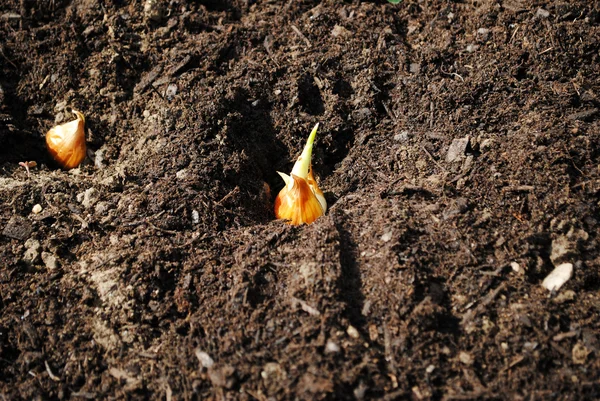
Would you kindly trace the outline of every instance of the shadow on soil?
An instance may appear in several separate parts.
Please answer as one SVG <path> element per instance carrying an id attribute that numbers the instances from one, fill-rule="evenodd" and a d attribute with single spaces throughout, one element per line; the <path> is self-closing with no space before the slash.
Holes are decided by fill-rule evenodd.
<path id="1" fill-rule="evenodd" d="M 344 312 L 345 316 L 353 326 L 362 331 L 366 322 L 362 312 L 364 304 L 364 295 L 362 292 L 362 283 L 360 271 L 356 260 L 357 248 L 356 243 L 340 212 L 336 211 L 333 217 L 335 226 L 340 236 L 340 256 L 341 272 L 338 284 L 341 299 L 347 306 Z"/>

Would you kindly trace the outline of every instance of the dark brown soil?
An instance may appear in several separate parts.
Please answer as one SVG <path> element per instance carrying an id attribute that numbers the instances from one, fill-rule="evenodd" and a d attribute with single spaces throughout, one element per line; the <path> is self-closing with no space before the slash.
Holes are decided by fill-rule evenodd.
<path id="1" fill-rule="evenodd" d="M 89 0 L 2 0 L 0 8 L 0 394 L 4 400 L 111 399 L 194 400 L 600 400 L 600 5 L 599 1 L 469 0 L 459 2 L 409 0 L 393 6 L 385 1 L 138 0 L 130 2 Z M 273 219 L 273 200 L 283 183 L 275 171 L 289 172 L 314 123 L 321 123 L 312 162 L 330 206 L 328 213 L 309 226 L 292 227 Z M 83 111 L 87 118 L 89 157 L 81 167 L 65 173 L 46 154 L 43 134 L 56 123 L 70 120 L 69 106 Z M 562 261 L 574 264 L 574 275 L 560 290 L 550 293 L 540 283 Z M 18 162 L 37 161 L 29 176 Z"/>

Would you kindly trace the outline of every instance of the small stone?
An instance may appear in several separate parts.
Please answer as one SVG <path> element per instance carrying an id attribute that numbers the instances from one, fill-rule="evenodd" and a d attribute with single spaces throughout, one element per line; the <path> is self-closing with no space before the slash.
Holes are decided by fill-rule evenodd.
<path id="1" fill-rule="evenodd" d="M 467 175 L 471 170 L 473 165 L 474 159 L 475 158 L 471 155 L 467 155 L 465 159 L 463 165 L 461 169 L 461 173 Z"/>
<path id="2" fill-rule="evenodd" d="M 350 325 L 349 325 L 347 329 L 347 334 L 351 337 L 355 339 L 357 339 L 361 336 L 360 335 L 358 331 L 354 326 Z"/>
<path id="3" fill-rule="evenodd" d="M 586 363 L 588 356 L 591 352 L 583 343 L 579 342 L 577 343 L 576 343 L 572 350 L 572 355 L 573 363 L 576 364 L 581 365 Z"/>
<path id="4" fill-rule="evenodd" d="M 340 348 L 338 344 L 337 344 L 331 340 L 328 340 L 325 347 L 325 353 L 336 353 L 340 352 Z"/>
<path id="5" fill-rule="evenodd" d="M 539 19 L 544 19 L 549 17 L 550 16 L 550 12 L 544 9 L 540 8 L 536 11 L 535 17 Z"/>
<path id="6" fill-rule="evenodd" d="M 468 353 L 464 351 L 461 351 L 459 354 L 459 358 L 460 362 L 466 365 L 471 365 L 473 364 L 473 360 L 472 356 Z"/>
<path id="7" fill-rule="evenodd" d="M 494 143 L 494 141 L 495 140 L 487 138 L 489 139 L 484 139 L 480 144 L 480 151 L 483 152 L 487 151 L 491 149 Z"/>
<path id="8" fill-rule="evenodd" d="M 511 267 L 514 272 L 518 273 L 522 270 L 521 269 L 520 265 L 516 262 L 512 261 L 510 264 Z"/>
<path id="9" fill-rule="evenodd" d="M 366 392 L 369 388 L 361 381 L 360 380 L 358 387 L 355 388 L 353 392 L 356 399 L 356 400 L 361 401 L 365 398 Z"/>
<path id="10" fill-rule="evenodd" d="M 31 223 L 26 219 L 20 216 L 13 216 L 4 228 L 2 234 L 7 237 L 19 240 L 24 240 L 28 238 L 31 234 L 33 230 Z"/>
<path id="11" fill-rule="evenodd" d="M 185 169 L 180 170 L 176 172 L 176 178 L 182 180 L 180 179 L 185 179 L 187 176 L 187 169 L 183 168 Z"/>
<path id="12" fill-rule="evenodd" d="M 230 365 L 221 366 L 213 365 L 208 371 L 208 375 L 210 380 L 215 387 L 220 387 L 230 389 L 235 385 L 236 381 L 235 372 L 236 374 L 235 368 Z"/>
<path id="13" fill-rule="evenodd" d="M 473 44 L 469 44 L 468 46 L 467 44 L 466 50 L 467 52 L 472 53 L 478 50 L 479 46 L 480 45 Z"/>
<path id="14" fill-rule="evenodd" d="M 567 234 L 566 235 L 569 240 L 576 241 L 581 241 L 585 242 L 589 239 L 589 235 L 590 234 L 585 231 L 584 230 L 571 228 Z"/>
<path id="15" fill-rule="evenodd" d="M 95 152 L 94 157 L 94 164 L 97 169 L 101 169 L 105 166 L 103 165 L 104 157 L 104 153 L 103 149 L 99 149 Z"/>
<path id="16" fill-rule="evenodd" d="M 281 381 L 285 379 L 286 373 L 281 367 L 279 363 L 273 362 L 269 362 L 264 365 L 261 373 L 261 377 L 267 382 L 272 382 L 275 384 L 281 383 Z"/>
<path id="17" fill-rule="evenodd" d="M 39 214 L 43 210 L 41 205 L 39 204 L 37 204 L 33 206 L 32 211 L 35 214 Z"/>
<path id="18" fill-rule="evenodd" d="M 93 187 L 87 189 L 84 193 L 80 193 L 77 195 L 77 199 L 85 208 L 89 208 L 95 205 L 99 199 L 100 197 L 100 193 Z"/>
<path id="19" fill-rule="evenodd" d="M 192 223 L 195 224 L 199 224 L 200 220 L 199 213 L 197 210 L 192 210 L 192 214 L 191 212 L 192 218 Z"/>
<path id="20" fill-rule="evenodd" d="M 401 131 L 401 132 L 395 135 L 393 139 L 398 142 L 407 142 L 410 136 L 409 131 Z"/>
<path id="21" fill-rule="evenodd" d="M 576 294 L 575 291 L 571 290 L 565 290 L 556 296 L 553 300 L 555 303 L 559 304 L 572 301 L 576 298 Z"/>
<path id="22" fill-rule="evenodd" d="M 95 214 L 98 215 L 104 215 L 108 209 L 108 204 L 105 202 L 98 202 L 95 207 Z"/>
<path id="23" fill-rule="evenodd" d="M 67 104 L 67 102 L 66 100 L 62 100 L 64 101 L 59 102 L 55 105 L 54 110 L 57 112 L 62 112 L 65 108 Z"/>
<path id="24" fill-rule="evenodd" d="M 39 241 L 34 239 L 28 239 L 25 243 L 26 250 L 24 254 L 23 259 L 26 263 L 31 265 L 36 263 L 39 259 L 40 255 L 39 250 L 40 252 L 41 245 Z"/>
<path id="25" fill-rule="evenodd" d="M 570 257 L 574 255 L 576 246 L 575 242 L 570 240 L 567 236 L 562 235 L 553 240 L 552 242 L 550 259 L 555 265 L 563 261 L 566 257 Z"/>
<path id="26" fill-rule="evenodd" d="M 384 242 L 389 242 L 392 238 L 393 232 L 392 230 L 388 230 L 381 236 L 381 240 Z"/>
<path id="27" fill-rule="evenodd" d="M 353 115 L 353 119 L 359 121 L 365 120 L 365 119 L 369 118 L 372 114 L 371 110 L 368 108 L 362 108 L 358 110 L 356 110 L 352 113 Z"/>
<path id="28" fill-rule="evenodd" d="M 409 66 L 409 72 L 413 74 L 419 74 L 421 69 L 421 64 L 419 63 L 411 63 Z"/>
<path id="29" fill-rule="evenodd" d="M 557 291 L 571 278 L 573 271 L 573 263 L 563 263 L 555 268 L 542 282 L 542 286 L 551 291 Z"/>
<path id="30" fill-rule="evenodd" d="M 435 366 L 432 364 L 430 364 L 426 369 L 426 373 L 430 374 L 431 373 L 435 370 Z"/>
<path id="31" fill-rule="evenodd" d="M 344 38 L 348 37 L 352 35 L 350 31 L 343 27 L 339 25 L 335 25 L 330 34 L 334 37 L 339 37 Z"/>
<path id="32" fill-rule="evenodd" d="M 446 157 L 446 162 L 453 162 L 459 160 L 464 155 L 469 144 L 470 139 L 469 136 L 463 137 L 465 138 L 454 139 L 448 150 Z"/>
<path id="33" fill-rule="evenodd" d="M 274 94 L 277 96 L 281 94 L 282 92 L 282 91 L 278 89 L 274 91 Z"/>
<path id="34" fill-rule="evenodd" d="M 165 14 L 165 3 L 161 0 L 146 0 L 144 4 L 144 17 L 149 20 L 156 22 L 160 22 L 164 18 Z"/>
<path id="35" fill-rule="evenodd" d="M 202 367 L 206 368 L 210 368 L 214 365 L 214 361 L 206 352 L 199 350 L 201 349 L 195 349 L 195 354 L 200 363 Z"/>
<path id="36" fill-rule="evenodd" d="M 372 324 L 370 324 L 368 329 L 369 333 L 369 337 L 372 342 L 374 342 L 378 339 L 379 335 L 378 329 L 376 325 Z"/>
<path id="37" fill-rule="evenodd" d="M 479 28 L 477 31 L 477 35 L 478 39 L 484 42 L 488 40 L 489 36 L 490 30 L 486 28 Z"/>
<path id="38" fill-rule="evenodd" d="M 56 270 L 58 267 L 58 263 L 57 259 L 52 253 L 46 252 L 42 252 L 41 256 L 43 261 L 45 265 L 48 270 Z"/>
<path id="39" fill-rule="evenodd" d="M 177 94 L 178 88 L 176 84 L 171 84 L 167 87 L 165 95 L 168 101 L 172 101 L 176 94 Z"/>

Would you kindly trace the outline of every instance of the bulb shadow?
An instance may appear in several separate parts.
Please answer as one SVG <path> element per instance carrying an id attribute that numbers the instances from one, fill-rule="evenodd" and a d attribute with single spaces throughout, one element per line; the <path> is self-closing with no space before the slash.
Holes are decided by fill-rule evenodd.
<path id="1" fill-rule="evenodd" d="M 366 319 L 362 313 L 365 298 L 362 289 L 362 282 L 360 270 L 356 259 L 357 251 L 357 245 L 351 232 L 350 228 L 346 222 L 343 215 L 336 210 L 333 214 L 334 225 L 340 236 L 340 246 L 339 255 L 341 267 L 341 273 L 337 283 L 340 290 L 341 301 L 345 303 L 346 307 L 343 315 L 349 320 L 352 325 L 360 331 L 365 332 Z"/>

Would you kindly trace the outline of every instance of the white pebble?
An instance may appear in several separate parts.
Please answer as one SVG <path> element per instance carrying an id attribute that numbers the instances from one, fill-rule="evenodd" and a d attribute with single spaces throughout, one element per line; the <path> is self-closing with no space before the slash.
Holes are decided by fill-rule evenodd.
<path id="1" fill-rule="evenodd" d="M 467 136 L 463 138 L 454 139 L 451 144 L 447 152 L 446 159 L 447 162 L 453 162 L 459 160 L 464 155 L 469 144 L 470 138 Z"/>
<path id="2" fill-rule="evenodd" d="M 103 149 L 99 149 L 95 152 L 94 159 L 94 164 L 97 169 L 99 169 L 103 168 L 104 154 L 104 153 Z"/>
<path id="3" fill-rule="evenodd" d="M 57 259 L 52 253 L 46 252 L 42 252 L 41 256 L 43 261 L 45 265 L 48 270 L 56 270 L 58 267 L 58 263 Z"/>
<path id="4" fill-rule="evenodd" d="M 199 361 L 201 365 L 205 368 L 209 368 L 213 366 L 214 365 L 214 361 L 207 353 L 202 351 L 198 349 L 196 349 L 195 354 Z"/>
<path id="5" fill-rule="evenodd" d="M 100 198 L 100 194 L 95 188 L 91 187 L 92 188 L 88 188 L 85 192 L 77 194 L 77 201 L 81 203 L 86 209 L 91 207 L 95 205 L 99 199 Z"/>
<path id="6" fill-rule="evenodd" d="M 337 344 L 331 340 L 328 340 L 326 344 L 325 351 L 327 353 L 336 353 L 340 352 L 340 348 L 338 344 Z"/>
<path id="7" fill-rule="evenodd" d="M 185 179 L 187 176 L 187 169 L 183 168 L 185 169 L 180 170 L 176 172 L 176 178 L 179 179 Z"/>
<path id="8" fill-rule="evenodd" d="M 459 354 L 459 361 L 466 365 L 472 365 L 474 361 L 473 362 L 473 357 L 468 353 L 464 351 L 461 351 Z"/>
<path id="9" fill-rule="evenodd" d="M 572 277 L 573 269 L 573 263 L 563 263 L 556 267 L 543 281 L 542 285 L 550 291 L 557 291 Z"/>
<path id="10" fill-rule="evenodd" d="M 360 335 L 357 329 L 351 325 L 347 327 L 347 334 L 351 337 L 355 339 L 358 339 Z"/>
<path id="11" fill-rule="evenodd" d="M 200 220 L 199 213 L 197 210 L 192 210 L 192 223 L 195 224 L 199 224 Z"/>
<path id="12" fill-rule="evenodd" d="M 540 19 L 547 18 L 550 16 L 550 12 L 544 9 L 540 8 L 537 11 L 535 16 Z"/>
<path id="13" fill-rule="evenodd" d="M 518 273 L 522 270 L 521 269 L 520 265 L 516 262 L 512 261 L 510 264 L 511 267 L 514 272 Z"/>
<path id="14" fill-rule="evenodd" d="M 32 211 L 34 214 L 38 214 L 43 210 L 41 205 L 39 204 L 37 204 L 33 206 Z"/>

